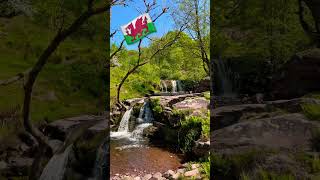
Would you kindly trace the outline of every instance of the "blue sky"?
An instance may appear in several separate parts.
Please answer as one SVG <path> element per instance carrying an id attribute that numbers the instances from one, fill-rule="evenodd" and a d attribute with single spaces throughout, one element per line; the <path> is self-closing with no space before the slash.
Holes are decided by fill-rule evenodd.
<path id="1" fill-rule="evenodd" d="M 118 31 L 111 40 L 111 44 L 116 43 L 118 46 L 124 38 L 120 27 L 128 23 L 141 14 L 146 10 L 144 5 L 143 0 L 133 0 L 133 2 L 130 2 L 127 7 L 120 6 L 116 6 L 112 7 L 111 12 L 111 26 L 110 28 L 111 32 L 118 29 Z M 174 28 L 174 22 L 170 14 L 171 12 L 169 8 L 169 12 L 161 16 L 155 23 L 156 28 L 157 32 L 149 35 L 148 37 L 160 37 L 162 36 Z M 170 7 L 170 0 L 158 0 L 157 3 L 158 7 L 154 10 L 149 13 L 152 19 L 155 19 L 161 12 L 163 7 Z M 138 43 L 132 45 L 128 45 L 125 43 L 126 48 L 132 50 L 137 49 Z M 145 37 L 142 42 L 142 46 L 147 46 L 151 41 Z M 148 1 L 152 1 L 154 0 L 150 0 Z"/>

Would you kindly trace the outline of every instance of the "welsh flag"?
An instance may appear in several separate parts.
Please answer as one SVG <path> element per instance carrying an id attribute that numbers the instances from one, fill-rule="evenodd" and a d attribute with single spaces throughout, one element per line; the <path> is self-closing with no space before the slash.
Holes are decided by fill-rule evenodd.
<path id="1" fill-rule="evenodd" d="M 129 23 L 125 25 L 121 26 L 121 28 L 125 38 L 127 44 L 129 45 L 139 41 L 141 39 L 151 33 L 156 32 L 156 29 L 148 13 L 146 13 L 139 16 Z"/>

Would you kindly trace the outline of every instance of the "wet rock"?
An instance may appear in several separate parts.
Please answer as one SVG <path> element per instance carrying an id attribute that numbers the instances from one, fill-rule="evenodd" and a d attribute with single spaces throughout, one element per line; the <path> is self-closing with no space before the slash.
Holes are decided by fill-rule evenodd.
<path id="1" fill-rule="evenodd" d="M 152 178 L 152 175 L 151 174 L 147 174 L 141 179 L 144 180 L 148 180 Z"/>
<path id="2" fill-rule="evenodd" d="M 266 149 L 277 150 L 285 150 L 294 151 L 298 150 L 303 151 L 310 150 L 309 140 L 311 137 L 311 131 L 313 128 L 317 128 L 320 126 L 315 122 L 309 121 L 304 115 L 297 113 L 287 114 L 274 117 L 270 118 L 261 119 L 250 121 L 242 122 L 211 132 L 211 147 L 214 152 L 222 153 L 226 154 L 233 153 L 237 153 L 251 149 L 261 149 L 268 150 Z"/>
<path id="3" fill-rule="evenodd" d="M 160 100 L 160 104 L 164 107 L 172 107 L 172 105 L 182 101 L 189 97 L 203 96 L 202 95 L 201 93 L 194 93 L 192 94 L 187 94 L 171 96 L 154 96 L 150 98 L 153 99 L 159 98 Z"/>
<path id="4" fill-rule="evenodd" d="M 63 146 L 63 142 L 59 140 L 53 139 L 55 140 L 49 140 L 48 142 L 53 151 L 53 152 L 57 152 L 57 149 L 58 151 L 60 147 Z"/>
<path id="5" fill-rule="evenodd" d="M 173 170 L 168 170 L 168 171 L 164 173 L 163 177 L 168 178 L 172 177 L 175 173 Z"/>
<path id="6" fill-rule="evenodd" d="M 197 176 L 199 174 L 199 170 L 197 169 L 193 169 L 193 170 L 185 172 L 184 175 L 184 176 L 189 177 Z"/>
<path id="7" fill-rule="evenodd" d="M 191 167 L 192 169 L 196 169 L 200 167 L 200 164 L 192 164 Z"/>
<path id="8" fill-rule="evenodd" d="M 139 177 L 135 177 L 134 180 L 141 180 L 141 178 Z"/>
<path id="9" fill-rule="evenodd" d="M 172 179 L 178 179 L 181 175 L 182 174 L 178 172 L 172 176 Z"/>
<path id="10" fill-rule="evenodd" d="M 152 176 L 157 179 L 162 179 L 162 174 L 159 172 L 156 173 Z"/>
<path id="11" fill-rule="evenodd" d="M 177 172 L 181 174 L 184 174 L 185 170 L 186 169 L 178 169 Z"/>
<path id="12" fill-rule="evenodd" d="M 179 110 L 190 110 L 192 111 L 192 115 L 201 115 L 203 110 L 204 111 L 207 110 L 209 105 L 209 101 L 203 97 L 196 97 L 192 98 L 187 98 L 184 100 L 173 105 L 173 107 Z"/>
<path id="13" fill-rule="evenodd" d="M 301 112 L 302 110 L 302 109 L 301 105 L 306 103 L 309 104 L 320 104 L 320 100 L 311 98 L 297 98 L 295 99 L 286 100 L 282 100 L 270 101 L 266 102 L 268 109 L 277 108 L 279 108 L 287 111 L 291 113 Z"/>
<path id="14" fill-rule="evenodd" d="M 101 123 L 101 121 L 106 121 L 105 116 L 85 115 L 81 116 L 63 119 L 55 121 L 47 125 L 43 133 L 53 139 L 57 139 L 63 141 L 64 141 L 68 133 L 69 133 L 73 130 L 82 126 L 90 125 L 93 126 L 99 123 Z"/>
<path id="15" fill-rule="evenodd" d="M 27 175 L 31 166 L 33 162 L 33 158 L 21 157 L 11 157 L 13 158 L 9 158 L 7 163 L 8 167 L 8 172 L 6 174 L 10 176 L 17 175 Z"/>
<path id="16" fill-rule="evenodd" d="M 225 106 L 217 108 L 212 111 L 214 120 L 215 120 L 215 123 L 212 123 L 212 130 L 216 130 L 219 129 L 238 123 L 242 115 L 246 113 L 255 112 L 255 113 L 267 111 L 267 106 L 264 104 L 242 104 L 244 105 L 239 105 Z"/>
<path id="17" fill-rule="evenodd" d="M 319 48 L 313 48 L 315 49 L 310 49 L 296 54 L 284 65 L 282 69 L 278 71 L 279 73 L 275 75 L 276 79 L 274 79 L 272 85 L 274 98 L 279 99 L 284 99 L 301 97 L 307 93 L 314 91 L 320 91 L 320 52 Z"/>
<path id="18" fill-rule="evenodd" d="M 193 149 L 192 148 L 194 154 L 199 157 L 208 156 L 210 151 L 210 141 L 206 141 L 204 142 L 200 140 L 199 140 L 197 141 L 196 141 L 194 146 Z"/>

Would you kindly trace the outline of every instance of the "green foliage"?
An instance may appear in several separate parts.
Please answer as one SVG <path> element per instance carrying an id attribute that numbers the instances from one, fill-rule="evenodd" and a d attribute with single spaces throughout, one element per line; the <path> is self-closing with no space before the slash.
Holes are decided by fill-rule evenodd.
<path id="1" fill-rule="evenodd" d="M 41 124 L 44 119 L 52 121 L 62 118 L 88 113 L 89 114 L 96 113 L 102 110 L 102 103 L 108 95 L 104 92 L 106 83 L 106 73 L 103 65 L 106 55 L 103 46 L 104 43 L 102 39 L 97 39 L 93 42 L 89 37 L 81 34 L 81 38 L 69 38 L 64 41 L 49 59 L 49 63 L 44 68 L 35 84 L 33 92 L 31 112 L 31 121 Z M 56 32 L 48 24 L 51 19 L 51 14 L 34 16 L 35 20 L 24 16 L 20 16 L 6 21 L 3 30 L 7 35 L 3 37 L 0 43 L 0 59 L 5 60 L 0 62 L 0 79 L 6 79 L 24 71 L 34 65 L 37 59 L 46 47 Z M 23 100 L 23 89 L 21 81 L 7 86 L 0 87 L 0 94 L 6 94 L 0 97 L 0 109 L 5 109 L 9 106 L 15 104 L 22 104 Z M 43 9 L 54 6 L 48 2 L 38 1 L 35 5 L 35 9 L 40 13 Z M 46 95 L 50 92 L 54 92 L 54 98 L 50 100 Z M 35 19 L 43 17 L 46 17 L 41 21 L 36 21 Z M 5 20 L 0 20 L 2 25 Z"/>
<path id="2" fill-rule="evenodd" d="M 258 176 L 257 174 L 259 180 L 294 180 L 296 179 L 293 175 L 289 174 L 278 174 L 271 172 L 266 171 L 262 169 L 259 169 L 258 174 Z"/>
<path id="3" fill-rule="evenodd" d="M 147 64 L 139 68 L 132 74 L 129 77 L 123 85 L 120 98 L 123 100 L 129 98 L 140 97 L 151 92 L 159 91 L 159 87 L 160 79 L 169 79 L 182 80 L 183 85 L 185 85 L 185 81 L 193 83 L 190 84 L 195 84 L 206 76 L 199 58 L 194 58 L 188 46 L 181 46 L 182 42 L 194 43 L 192 39 L 183 32 L 181 38 L 173 45 L 161 51 Z M 114 67 L 111 70 L 111 104 L 114 104 L 117 93 L 117 86 L 128 71 L 137 63 L 138 53 L 136 50 L 128 50 L 124 49 L 116 55 L 120 66 Z M 142 49 L 142 61 L 149 57 L 162 46 L 173 38 L 177 32 L 173 31 L 164 35 L 161 40 L 156 38 L 148 47 Z M 110 51 L 114 52 L 117 48 L 117 46 L 113 44 Z M 186 82 L 187 88 L 189 86 Z"/>
<path id="4" fill-rule="evenodd" d="M 210 100 L 210 93 L 211 92 L 207 91 L 202 93 L 204 97 L 208 100 Z"/>
<path id="5" fill-rule="evenodd" d="M 211 165 L 210 156 L 207 156 L 209 157 L 205 160 L 207 161 L 201 162 L 201 172 L 206 176 L 204 177 L 210 179 L 210 169 Z"/>
<path id="6" fill-rule="evenodd" d="M 250 171 L 253 166 L 258 162 L 263 159 L 266 153 L 266 152 L 261 151 L 253 150 L 248 152 L 226 156 L 224 156 L 216 154 L 212 154 L 211 157 L 211 165 L 213 172 L 213 173 L 217 179 L 232 179 L 237 178 L 237 179 L 242 176 L 244 172 L 246 172 Z"/>
<path id="7" fill-rule="evenodd" d="M 183 121 L 181 121 L 181 127 L 179 133 L 179 143 L 180 149 L 183 153 L 187 154 L 192 152 L 192 148 L 194 144 L 195 141 L 198 140 L 201 134 L 201 121 L 198 119 L 192 116 Z"/>
<path id="8" fill-rule="evenodd" d="M 303 104 L 302 106 L 301 104 L 303 112 L 306 116 L 307 117 L 312 120 L 316 120 L 319 121 L 320 119 L 320 105 L 316 104 Z"/>
<path id="9" fill-rule="evenodd" d="M 181 123 L 182 127 L 195 125 L 196 127 L 199 123 L 201 126 L 201 134 L 203 138 L 208 139 L 209 139 L 210 131 L 210 119 L 209 112 L 208 112 L 206 117 L 194 116 L 190 116 L 185 118 L 187 119 L 181 121 Z"/>
<path id="10" fill-rule="evenodd" d="M 156 119 L 159 119 L 157 120 L 161 119 L 161 116 L 163 112 L 163 108 L 160 103 L 160 99 L 158 98 L 153 98 L 155 99 L 150 99 L 150 106 Z"/>

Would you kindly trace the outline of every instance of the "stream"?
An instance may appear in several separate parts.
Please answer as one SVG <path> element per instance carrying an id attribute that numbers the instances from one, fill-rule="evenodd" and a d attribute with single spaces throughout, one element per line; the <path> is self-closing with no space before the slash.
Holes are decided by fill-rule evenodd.
<path id="1" fill-rule="evenodd" d="M 129 131 L 129 127 L 130 119 L 132 112 L 132 107 L 125 112 L 122 118 L 119 126 L 117 131 L 110 133 L 111 140 L 110 141 L 110 173 L 111 177 L 121 174 L 121 175 L 140 176 L 147 174 L 152 174 L 158 172 L 162 173 L 167 171 L 171 169 L 176 169 L 181 166 L 181 158 L 176 154 L 167 149 L 160 146 L 149 143 L 148 139 L 143 136 L 143 130 L 151 125 L 153 120 L 152 111 L 151 111 L 149 102 L 144 102 L 144 103 L 140 110 L 139 115 L 137 119 L 137 124 L 132 132 Z"/>

